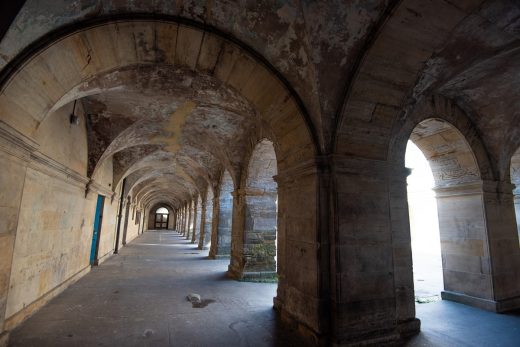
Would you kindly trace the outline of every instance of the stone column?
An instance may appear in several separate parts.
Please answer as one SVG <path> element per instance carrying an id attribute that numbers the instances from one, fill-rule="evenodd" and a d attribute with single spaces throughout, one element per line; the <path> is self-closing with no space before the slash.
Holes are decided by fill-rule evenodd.
<path id="1" fill-rule="evenodd" d="M 189 205 L 187 204 L 185 205 L 184 222 L 184 231 L 183 236 L 186 238 L 189 232 Z"/>
<path id="2" fill-rule="evenodd" d="M 186 229 L 185 238 L 188 239 L 189 239 L 190 234 L 191 216 L 191 202 L 189 202 L 186 207 Z"/>
<path id="3" fill-rule="evenodd" d="M 191 239 L 191 243 L 193 244 L 196 242 L 198 226 L 198 208 L 199 208 L 198 203 L 198 198 L 195 198 L 193 204 L 193 225 Z"/>
<path id="4" fill-rule="evenodd" d="M 245 211 L 245 191 L 239 189 L 232 192 L 233 200 L 231 235 L 231 243 L 230 264 L 228 267 L 228 276 L 235 279 L 239 279 L 243 278 L 243 273 L 245 261 L 244 256 L 244 233 Z"/>
<path id="5" fill-rule="evenodd" d="M 515 216 L 516 216 L 517 229 L 519 237 L 520 239 L 520 184 L 518 184 L 513 191 L 514 199 Z"/>
<path id="6" fill-rule="evenodd" d="M 330 212 L 324 209 L 323 201 L 328 199 L 327 191 L 323 189 L 320 172 L 315 159 L 307 161 L 284 162 L 278 166 L 278 174 L 274 177 L 278 187 L 277 242 L 277 267 L 278 283 L 277 294 L 274 300 L 274 307 L 283 321 L 295 326 L 299 331 L 313 339 L 317 345 L 328 345 L 323 339 L 329 328 L 329 318 L 331 308 L 329 304 L 329 253 L 327 221 L 321 219 L 322 214 L 328 216 Z"/>
<path id="7" fill-rule="evenodd" d="M 419 331 L 420 323 L 415 317 L 411 247 L 407 201 L 406 178 L 410 171 L 405 168 L 385 161 L 343 156 L 334 156 L 330 158 L 331 165 L 332 219 L 331 256 L 331 286 L 331 326 L 333 343 L 355 344 L 361 342 L 374 345 L 395 343 L 405 336 Z"/>
<path id="8" fill-rule="evenodd" d="M 4 325 L 12 262 L 21 202 L 30 155 L 38 149 L 38 144 L 23 135 L 0 120 L 0 232 L 0 344 L 7 344 L 8 334 Z"/>
<path id="9" fill-rule="evenodd" d="M 213 201 L 213 212 L 212 216 L 211 235 L 211 243 L 208 257 L 211 259 L 215 259 L 219 255 L 218 248 L 218 231 L 219 213 L 220 209 L 219 202 L 219 195 L 215 194 Z"/>
<path id="10" fill-rule="evenodd" d="M 202 251 L 205 240 L 205 232 L 204 232 L 206 221 L 206 202 L 204 198 L 201 202 L 201 213 L 199 233 L 198 248 L 198 249 Z"/>
<path id="11" fill-rule="evenodd" d="M 492 309 L 497 312 L 503 312 L 520 309 L 520 245 L 515 214 L 513 191 L 513 186 L 508 182 L 494 182 L 484 181 L 484 199 L 486 206 L 486 218 L 488 229 L 488 241 L 490 245 L 491 263 L 493 272 L 494 300 L 496 303 Z"/>
<path id="12" fill-rule="evenodd" d="M 202 249 L 207 250 L 211 244 L 213 221 L 213 198 L 209 199 L 206 199 L 205 208 L 205 222 L 203 228 L 203 232 L 204 232 L 202 248 Z"/>
<path id="13" fill-rule="evenodd" d="M 435 188 L 438 206 L 440 237 L 441 235 L 444 283 L 445 290 L 442 294 L 443 299 L 447 299 L 493 311 L 502 312 L 520 307 L 520 252 L 515 217 L 512 185 L 506 182 L 486 181 L 480 181 L 454 186 Z"/>
<path id="14" fill-rule="evenodd" d="M 185 206 L 182 206 L 181 209 L 181 223 L 180 227 L 181 235 L 184 236 L 185 234 Z"/>
<path id="15" fill-rule="evenodd" d="M 182 207 L 180 207 L 177 211 L 177 225 L 176 229 L 178 233 L 182 233 L 181 227 L 182 223 Z"/>
<path id="16" fill-rule="evenodd" d="M 216 207 L 219 211 L 216 214 L 217 219 L 215 223 L 215 214 L 214 215 L 214 222 L 212 228 L 217 228 L 213 234 L 212 232 L 212 245 L 213 253 L 210 252 L 210 258 L 219 257 L 229 257 L 231 250 L 231 245 L 233 217 L 234 214 L 233 199 L 226 198 L 225 196 L 219 196 L 218 200 L 214 204 L 214 212 Z M 213 240 L 214 236 L 217 240 Z"/>
<path id="17" fill-rule="evenodd" d="M 185 205 L 183 206 L 182 217 L 182 223 L 181 227 L 182 231 L 182 235 L 185 236 L 186 234 L 186 229 L 187 209 L 187 205 Z"/>
<path id="18" fill-rule="evenodd" d="M 244 260 L 243 278 L 248 279 L 253 279 L 274 280 L 276 277 L 276 264 L 275 260 L 276 254 L 277 209 L 276 205 L 277 191 L 266 191 L 259 189 L 246 188 L 244 193 L 245 213 L 243 254 Z"/>

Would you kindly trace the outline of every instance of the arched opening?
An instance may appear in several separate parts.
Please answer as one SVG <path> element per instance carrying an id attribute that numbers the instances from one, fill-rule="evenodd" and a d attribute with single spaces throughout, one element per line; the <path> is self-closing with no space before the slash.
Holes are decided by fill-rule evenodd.
<path id="1" fill-rule="evenodd" d="M 255 146 L 248 165 L 245 193 L 245 219 L 244 242 L 244 279 L 276 280 L 277 228 L 277 185 L 273 178 L 277 173 L 276 155 L 272 142 L 268 140 L 263 140 Z"/>
<path id="2" fill-rule="evenodd" d="M 413 142 L 409 140 L 406 149 L 405 166 L 412 170 L 407 179 L 407 194 L 410 224 L 415 300 L 419 303 L 426 303 L 440 300 L 441 293 L 444 288 L 443 283 L 441 248 L 438 220 L 437 204 L 434 189 L 435 183 L 432 172 L 427 160 L 421 151 Z"/>
<path id="3" fill-rule="evenodd" d="M 169 218 L 170 218 L 168 209 L 164 207 L 159 207 L 155 212 L 154 225 L 154 229 L 157 230 L 163 229 L 167 229 L 168 227 Z"/>
<path id="4" fill-rule="evenodd" d="M 457 301 L 472 300 L 478 300 L 472 298 L 493 299 L 493 294 L 491 279 L 491 267 L 489 253 L 486 243 L 487 239 L 486 217 L 484 213 L 482 183 L 479 168 L 472 150 L 465 138 L 454 126 L 443 120 L 437 119 L 426 119 L 418 124 L 413 130 L 410 139 L 422 153 L 429 163 L 433 176 L 437 206 L 444 287 L 442 294 L 442 299 L 452 299 Z M 431 222 L 426 219 L 418 223 L 412 222 L 412 227 L 420 227 L 419 233 L 431 227 Z M 428 266 L 437 263 L 430 260 Z M 412 235 L 412 246 L 414 246 L 413 233 Z M 427 208 L 426 204 L 421 208 Z M 431 250 L 437 246 L 431 246 Z"/>
<path id="5" fill-rule="evenodd" d="M 193 200 L 210 181 L 216 187 L 221 180 L 218 196 L 217 230 L 214 256 L 229 255 L 234 184 L 228 171 L 220 179 L 218 173 L 224 168 L 231 170 L 235 180 L 245 169 L 243 159 L 251 140 L 253 130 L 268 133 L 276 144 L 280 156 L 279 169 L 287 172 L 284 192 L 279 194 L 280 204 L 285 201 L 279 249 L 306 249 L 305 253 L 289 257 L 282 270 L 291 276 L 280 277 L 280 287 L 276 304 L 278 309 L 301 319 L 310 329 L 318 331 L 320 284 L 317 276 L 303 283 L 300 278 L 319 268 L 317 223 L 315 160 L 317 136 L 301 101 L 287 81 L 260 55 L 236 40 L 184 21 L 180 24 L 170 17 L 164 20 L 144 19 L 132 20 L 126 17 L 116 21 L 113 17 L 61 29 L 61 38 L 35 46 L 34 54 L 26 54 L 2 76 L 0 102 L 2 135 L 23 153 L 5 161 L 5 167 L 14 167 L 12 162 L 22 158 L 23 164 L 12 178 L 4 180 L 19 200 L 9 202 L 15 212 L 10 215 L 6 254 L 13 254 L 4 272 L 16 274 L 1 290 L 0 304 L 6 301 L 7 293 L 13 298 L 5 315 L 14 325 L 32 311 L 23 305 L 28 302 L 41 302 L 66 286 L 74 276 L 80 277 L 89 257 L 92 240 L 84 241 L 84 226 L 91 232 L 93 217 L 81 218 L 93 213 L 98 193 L 108 197 L 98 253 L 104 257 L 112 254 L 116 220 L 129 211 L 118 212 L 118 201 L 126 201 L 130 193 L 141 213 L 142 230 L 160 229 L 173 222 L 172 211 L 183 207 L 186 232 L 192 238 L 194 215 Z M 59 248 L 54 244 L 42 253 L 45 270 L 35 276 L 25 258 L 31 245 L 28 234 L 43 229 L 27 224 L 33 206 L 41 206 L 42 218 L 58 237 L 62 230 L 73 230 L 74 234 L 66 239 L 72 244 Z M 38 175 L 50 172 L 71 187 L 67 190 L 55 189 Z M 167 222 L 155 220 L 157 203 L 168 204 Z M 306 301 L 310 303 L 305 309 L 290 305 L 295 301 Z M 305 241 L 288 234 L 304 229 Z M 71 117 L 71 105 L 77 99 L 76 117 Z M 133 234 L 133 223 L 128 223 L 127 242 Z M 46 153 L 46 140 L 55 147 Z M 306 201 L 298 207 L 291 201 Z M 57 134 L 68 134 L 65 142 Z M 67 263 L 66 270 L 55 266 Z M 57 122 L 46 128 L 46 121 Z M 41 130 L 45 137 L 35 136 Z M 41 199 L 35 203 L 28 197 Z M 85 256 L 75 258 L 79 251 Z M 36 165 L 38 173 L 32 172 Z"/>
<path id="6" fill-rule="evenodd" d="M 232 177 L 227 170 L 224 170 L 222 174 L 219 186 L 218 203 L 217 207 L 218 209 L 218 215 L 213 217 L 217 222 L 212 231 L 211 244 L 209 255 L 210 258 L 223 257 L 229 256 L 231 251 L 231 233 L 233 213 L 233 198 L 232 193 L 234 190 L 234 185 Z"/>

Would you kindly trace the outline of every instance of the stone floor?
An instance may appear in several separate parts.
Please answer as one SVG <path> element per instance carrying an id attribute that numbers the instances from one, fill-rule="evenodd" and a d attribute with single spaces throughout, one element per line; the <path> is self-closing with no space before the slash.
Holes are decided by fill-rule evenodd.
<path id="1" fill-rule="evenodd" d="M 416 315 L 421 321 L 421 333 L 410 340 L 405 346 L 417 346 L 428 347 L 438 346 L 461 347 L 477 346 L 488 347 L 494 346 L 507 347 L 520 347 L 520 312 L 504 314 L 498 314 L 478 309 L 449 301 L 441 301 L 427 304 L 416 304 Z"/>
<path id="2" fill-rule="evenodd" d="M 199 251 L 175 232 L 148 232 L 123 248 L 120 253 L 96 268 L 49 303 L 12 333 L 10 346 L 257 346 L 305 346 L 299 335 L 280 326 L 272 309 L 272 299 L 276 290 L 276 284 L 248 283 L 229 280 L 225 276 L 228 260 L 206 260 L 206 252 Z M 417 315 L 422 321 L 423 332 L 408 342 L 406 346 L 520 346 L 520 314 L 499 315 L 448 302 L 437 302 L 428 304 L 417 305 Z M 203 300 L 202 307 L 195 307 L 185 299 L 190 292 L 200 294 Z"/>

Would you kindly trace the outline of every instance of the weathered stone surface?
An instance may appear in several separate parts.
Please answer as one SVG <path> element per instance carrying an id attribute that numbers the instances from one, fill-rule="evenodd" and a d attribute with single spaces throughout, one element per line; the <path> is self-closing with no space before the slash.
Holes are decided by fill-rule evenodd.
<path id="1" fill-rule="evenodd" d="M 112 252 L 154 225 L 155 211 L 160 205 L 169 209 L 169 225 L 202 250 L 211 243 L 209 257 L 230 256 L 229 274 L 235 278 L 276 273 L 279 281 L 275 306 L 284 320 L 291 321 L 318 344 L 393 344 L 420 328 L 415 316 L 410 234 L 404 156 L 409 138 L 418 145 L 430 163 L 436 186 L 446 298 L 498 311 L 520 306 L 519 197 L 515 185 L 520 183 L 519 81 L 519 4 L 504 0 L 470 1 L 275 2 L 251 2 L 238 5 L 224 1 L 90 1 L 63 5 L 47 1 L 27 1 L 0 44 L 0 316 L 1 331 L 14 326 L 87 271 L 97 194 L 105 196 L 97 263 L 102 263 Z"/>

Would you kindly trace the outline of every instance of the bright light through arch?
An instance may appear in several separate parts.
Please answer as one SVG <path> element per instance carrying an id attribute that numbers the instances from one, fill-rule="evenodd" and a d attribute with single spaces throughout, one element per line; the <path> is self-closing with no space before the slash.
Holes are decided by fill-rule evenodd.
<path id="1" fill-rule="evenodd" d="M 169 214 L 168 208 L 167 210 L 165 207 L 161 207 L 157 209 L 156 212 L 158 214 Z"/>
<path id="2" fill-rule="evenodd" d="M 412 141 L 408 141 L 406 151 L 405 166 L 413 170 L 407 179 L 408 203 L 409 209 L 413 264 L 415 293 L 416 298 L 430 298 L 434 296 L 438 296 L 443 289 L 441 250 L 436 198 L 433 190 L 435 183 L 431 168 L 422 152 Z"/>

